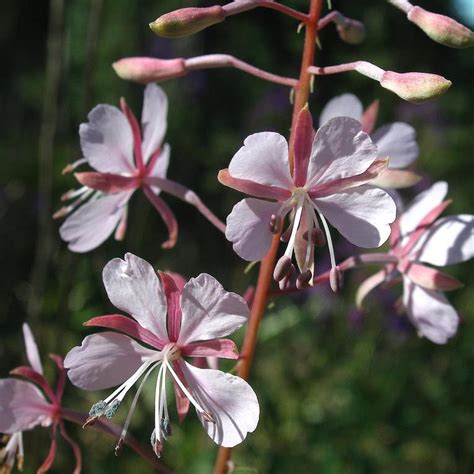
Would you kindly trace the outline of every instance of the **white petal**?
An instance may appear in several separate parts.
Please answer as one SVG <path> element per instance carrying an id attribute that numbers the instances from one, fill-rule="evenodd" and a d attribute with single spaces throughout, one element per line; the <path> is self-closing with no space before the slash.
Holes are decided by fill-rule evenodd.
<path id="1" fill-rule="evenodd" d="M 268 253 L 274 234 L 271 232 L 269 227 L 271 216 L 277 213 L 282 204 L 251 198 L 247 198 L 236 204 L 227 218 L 226 225 L 226 238 L 233 243 L 233 249 L 243 259 L 249 261 L 256 261 L 260 260 Z"/>
<path id="2" fill-rule="evenodd" d="M 424 262 L 439 266 L 442 266 L 466 261 L 474 257 L 474 215 L 469 215 L 465 214 L 446 217 L 440 219 L 434 223 L 429 232 L 423 235 L 413 252 L 420 252 L 417 259 Z"/>
<path id="3" fill-rule="evenodd" d="M 215 423 L 205 421 L 199 416 L 202 425 L 214 442 L 221 446 L 228 447 L 234 447 L 245 439 L 248 433 L 254 431 L 258 423 L 260 410 L 256 394 L 247 382 L 240 378 L 217 370 L 196 368 L 187 363 L 180 364 L 193 395 L 205 410 L 215 419 Z"/>
<path id="4" fill-rule="evenodd" d="M 30 365 L 34 370 L 40 374 L 43 374 L 43 370 L 38 348 L 31 330 L 27 323 L 23 323 L 22 327 L 26 351 L 28 360 Z"/>
<path id="5" fill-rule="evenodd" d="M 404 278 L 404 289 L 403 300 L 408 315 L 412 322 L 418 330 L 419 335 L 425 337 L 431 341 L 438 344 L 444 344 L 456 333 L 459 322 L 459 317 L 455 310 L 441 292 L 425 289 L 411 282 L 408 278 Z"/>
<path id="6" fill-rule="evenodd" d="M 311 187 L 317 184 L 325 183 L 334 180 L 358 175 L 366 171 L 378 156 L 377 149 L 367 133 L 363 132 L 361 124 L 355 119 L 347 117 L 338 117 L 332 119 L 318 130 L 314 139 L 312 153 L 308 168 L 307 186 Z"/>
<path id="7" fill-rule="evenodd" d="M 433 209 L 443 201 L 448 191 L 448 185 L 443 180 L 435 183 L 428 189 L 417 195 L 405 212 L 400 216 L 400 225 L 401 235 L 404 236 L 415 230 L 421 220 Z"/>
<path id="8" fill-rule="evenodd" d="M 393 169 L 406 167 L 413 163 L 418 158 L 419 152 L 419 148 L 416 139 L 416 132 L 414 128 L 408 124 L 401 122 L 394 122 L 381 127 L 374 132 L 371 136 L 378 149 L 379 157 L 383 158 L 388 156 L 390 158 L 389 167 Z"/>
<path id="9" fill-rule="evenodd" d="M 392 198 L 383 190 L 364 185 L 322 198 L 314 199 L 315 203 L 330 223 L 348 240 L 359 247 L 370 248 L 377 247 L 383 244 L 391 233 L 389 224 L 393 222 L 396 216 L 396 206 Z"/>
<path id="10" fill-rule="evenodd" d="M 293 182 L 289 172 L 288 151 L 288 145 L 284 137 L 275 132 L 264 132 L 251 135 L 245 139 L 244 145 L 233 157 L 229 165 L 229 172 L 232 177 L 253 181 L 261 184 L 277 186 L 287 189 L 293 188 Z"/>
<path id="11" fill-rule="evenodd" d="M 142 151 L 145 163 L 147 162 L 150 157 L 161 145 L 165 135 L 167 127 L 167 122 L 168 102 L 167 97 L 162 88 L 154 84 L 148 84 L 145 89 L 141 121 L 142 121 L 142 130 L 143 134 Z"/>
<path id="12" fill-rule="evenodd" d="M 0 432 L 11 434 L 15 432 L 28 430 L 40 424 L 45 423 L 50 418 L 51 406 L 46 400 L 40 391 L 32 384 L 23 380 L 9 379 L 0 379 Z"/>
<path id="13" fill-rule="evenodd" d="M 359 99 L 353 94 L 346 93 L 333 98 L 326 105 L 323 109 L 320 116 L 319 125 L 320 127 L 333 118 L 342 116 L 354 118 L 356 120 L 360 121 L 363 113 L 363 107 Z"/>
<path id="14" fill-rule="evenodd" d="M 102 104 L 95 107 L 88 115 L 89 123 L 81 123 L 79 131 L 82 151 L 84 156 L 89 162 L 92 167 L 101 172 L 107 172 L 120 174 L 125 173 L 132 173 L 134 169 L 133 154 L 133 138 L 131 128 L 124 114 L 117 107 Z"/>
<path id="15" fill-rule="evenodd" d="M 113 232 L 123 215 L 127 203 L 133 192 L 122 192 L 117 194 L 106 195 L 97 199 L 89 201 L 83 205 L 69 216 L 62 225 L 59 230 L 61 238 L 69 244 L 68 247 L 71 251 L 83 253 L 91 250 L 102 244 Z"/>
<path id="16" fill-rule="evenodd" d="M 182 313 L 181 329 L 178 340 L 180 344 L 221 338 L 234 332 L 247 322 L 249 310 L 247 305 L 242 297 L 232 292 L 227 292 L 217 280 L 208 274 L 202 274 L 195 278 L 191 278 L 186 284 L 183 289 L 180 302 Z"/>
<path id="17" fill-rule="evenodd" d="M 87 390 L 97 390 L 109 388 L 119 385 L 133 375 L 146 359 L 158 353 L 155 351 L 147 349 L 126 335 L 112 332 L 102 332 L 85 337 L 81 346 L 77 346 L 70 350 L 64 361 L 64 366 L 68 369 L 68 377 L 75 386 Z"/>
<path id="18" fill-rule="evenodd" d="M 153 267 L 146 261 L 128 252 L 123 259 L 116 258 L 107 263 L 103 270 L 103 282 L 110 300 L 114 306 L 128 313 L 141 325 L 152 332 L 161 340 L 168 341 L 167 326 L 167 308 L 166 299 L 159 279 Z"/>

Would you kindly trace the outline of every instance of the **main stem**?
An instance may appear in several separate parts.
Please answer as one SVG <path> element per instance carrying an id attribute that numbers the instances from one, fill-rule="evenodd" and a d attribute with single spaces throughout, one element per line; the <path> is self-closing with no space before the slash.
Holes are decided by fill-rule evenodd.
<path id="1" fill-rule="evenodd" d="M 266 309 L 268 301 L 273 270 L 279 245 L 279 235 L 275 235 L 269 252 L 261 263 L 254 299 L 251 309 L 249 321 L 241 352 L 242 356 L 238 367 L 237 374 L 244 379 L 248 378 L 250 371 L 257 341 L 260 323 Z M 295 125 L 300 110 L 304 107 L 308 100 L 311 88 L 312 77 L 307 68 L 314 64 L 316 44 L 317 27 L 321 12 L 322 0 L 310 0 L 310 9 L 306 26 L 304 46 L 299 79 L 295 91 L 291 131 L 289 139 L 289 167 L 293 173 L 294 162 L 293 149 Z M 231 453 L 231 448 L 220 447 L 214 469 L 214 474 L 226 474 Z"/>

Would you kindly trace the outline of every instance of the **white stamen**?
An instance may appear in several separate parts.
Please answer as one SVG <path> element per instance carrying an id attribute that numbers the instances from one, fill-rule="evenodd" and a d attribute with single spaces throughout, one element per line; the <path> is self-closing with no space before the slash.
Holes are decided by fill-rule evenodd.
<path id="1" fill-rule="evenodd" d="M 165 364 L 167 359 L 164 359 L 162 366 L 161 366 L 157 376 L 155 394 L 155 435 L 158 442 L 161 443 L 161 429 L 162 403 L 161 396 L 160 398 L 161 381 L 164 376 L 164 372 L 166 369 Z"/>
<path id="2" fill-rule="evenodd" d="M 301 220 L 301 217 L 304 206 L 304 202 L 305 196 L 300 196 L 298 200 L 297 208 L 296 208 L 292 231 L 288 244 L 287 248 L 284 255 L 291 259 L 296 238 L 297 231 Z"/>
<path id="3" fill-rule="evenodd" d="M 333 244 L 331 236 L 327 222 L 321 211 L 320 211 L 316 205 L 312 200 L 311 203 L 314 208 L 317 212 L 322 223 L 326 236 L 329 252 L 331 264 L 331 268 L 335 268 L 336 266 L 335 256 L 334 251 Z"/>

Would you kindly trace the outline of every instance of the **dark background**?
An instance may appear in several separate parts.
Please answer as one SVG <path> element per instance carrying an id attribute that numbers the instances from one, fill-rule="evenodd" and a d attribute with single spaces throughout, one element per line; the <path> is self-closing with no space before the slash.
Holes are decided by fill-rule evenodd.
<path id="1" fill-rule="evenodd" d="M 0 292 L 1 376 L 7 376 L 8 370 L 25 362 L 20 323 L 27 320 L 35 331 L 50 380 L 56 376 L 46 357 L 49 351 L 64 354 L 87 333 L 81 322 L 111 310 L 101 283 L 101 270 L 107 261 L 130 250 L 163 269 L 170 269 L 189 277 L 205 271 L 219 279 L 227 289 L 242 293 L 256 278 L 257 268 L 244 275 L 245 264 L 233 253 L 230 244 L 191 207 L 165 195 L 180 224 L 179 242 L 171 252 L 159 248 L 166 237 L 162 221 L 140 192 L 131 199 L 128 235 L 122 244 L 111 240 L 87 255 L 72 254 L 58 238 L 59 223 L 49 217 L 60 205 L 59 196 L 75 185 L 73 177 L 60 175 L 64 165 L 81 157 L 77 128 L 96 103 L 117 104 L 122 95 L 139 115 L 143 87 L 117 79 L 110 63 L 124 56 L 186 57 L 215 52 L 228 53 L 279 75 L 297 75 L 304 34 L 296 34 L 297 22 L 264 8 L 239 15 L 188 39 L 166 40 L 155 37 L 146 25 L 164 12 L 193 4 L 181 1 L 79 0 L 19 0 L 2 3 L 0 19 L 1 101 L 0 263 L 3 277 Z M 474 363 L 472 263 L 448 270 L 467 285 L 449 296 L 463 318 L 457 336 L 444 347 L 419 338 L 405 318 L 392 309 L 399 292 L 376 292 L 363 316 L 354 310 L 355 285 L 372 270 L 364 269 L 349 275 L 343 296 L 335 298 L 323 288 L 295 299 L 274 300 L 264 320 L 251 381 L 261 403 L 261 419 L 257 431 L 233 454 L 240 473 L 468 473 L 474 471 L 474 429 L 472 368 Z M 416 106 L 402 102 L 375 82 L 353 73 L 317 79 L 310 106 L 315 117 L 330 97 L 347 91 L 357 94 L 366 106 L 377 97 L 382 102 L 379 124 L 402 119 L 417 127 L 421 152 L 417 168 L 425 177 L 417 191 L 440 179 L 450 182 L 451 213 L 469 213 L 473 207 L 473 89 L 474 58 L 471 50 L 451 50 L 432 42 L 397 10 L 381 0 L 364 1 L 334 0 L 334 8 L 365 23 L 368 39 L 358 47 L 341 44 L 332 25 L 322 32 L 317 65 L 331 65 L 363 58 L 389 70 L 437 72 L 453 81 L 453 87 L 439 101 Z M 217 184 L 216 171 L 225 167 L 248 134 L 271 129 L 287 136 L 291 111 L 287 88 L 263 82 L 234 70 L 199 71 L 163 85 L 170 98 L 168 141 L 173 148 L 168 176 L 193 188 L 222 219 L 242 196 Z M 181 428 L 173 419 L 174 435 L 165 447 L 164 461 L 179 472 L 210 473 L 216 450 L 192 415 Z M 111 439 L 70 426 L 83 448 L 85 473 L 151 472 L 144 462 L 127 450 L 116 460 Z M 39 427 L 25 436 L 26 473 L 34 472 L 47 454 L 49 435 Z M 153 399 L 151 382 L 131 425 L 131 432 L 148 447 Z M 102 396 L 68 387 L 64 404 L 85 410 Z M 462 20 L 462 11 L 451 2 L 432 0 L 419 5 Z M 61 442 L 53 473 L 71 472 L 72 460 L 68 447 Z M 353 251 L 340 241 L 339 260 Z M 317 257 L 321 269 L 327 263 L 324 248 Z M 291 6 L 305 10 L 307 1 L 291 1 Z M 127 416 L 125 407 L 115 417 L 119 424 Z"/>

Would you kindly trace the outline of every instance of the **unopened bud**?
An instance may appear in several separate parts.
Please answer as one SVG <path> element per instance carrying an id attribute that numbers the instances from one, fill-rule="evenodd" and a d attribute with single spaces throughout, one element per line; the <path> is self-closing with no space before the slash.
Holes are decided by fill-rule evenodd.
<path id="1" fill-rule="evenodd" d="M 292 263 L 290 258 L 285 255 L 283 255 L 278 261 L 275 267 L 273 275 L 275 281 L 279 282 L 285 278 L 291 276 L 295 269 L 294 265 Z"/>
<path id="2" fill-rule="evenodd" d="M 403 99 L 414 103 L 418 103 L 433 99 L 445 93 L 452 83 L 442 76 L 433 74 L 412 72 L 413 73 L 398 73 L 391 71 L 386 71 L 383 75 L 380 82 L 381 86 L 393 92 Z"/>
<path id="3" fill-rule="evenodd" d="M 198 32 L 210 26 L 221 22 L 225 20 L 225 12 L 221 6 L 217 5 L 216 6 L 200 8 L 194 7 L 179 9 L 163 15 L 149 25 L 152 31 L 161 37 L 172 38 L 188 36 Z"/>
<path id="4" fill-rule="evenodd" d="M 269 227 L 271 232 L 274 234 L 281 232 L 283 223 L 281 216 L 275 215 L 275 214 L 271 216 Z"/>
<path id="5" fill-rule="evenodd" d="M 311 232 L 311 241 L 315 246 L 320 247 L 324 246 L 326 244 L 326 240 L 324 232 L 319 228 L 313 228 Z M 303 239 L 307 241 L 308 239 L 308 231 L 305 231 L 303 235 Z"/>
<path id="6" fill-rule="evenodd" d="M 302 289 L 307 288 L 310 286 L 310 282 L 312 278 L 312 274 L 310 270 L 309 269 L 299 275 L 298 276 L 296 280 L 296 286 L 298 289 Z"/>
<path id="7" fill-rule="evenodd" d="M 112 66 L 119 77 L 123 79 L 145 84 L 148 83 L 164 81 L 178 77 L 187 74 L 184 58 L 168 59 L 160 59 L 144 57 L 131 57 L 122 59 L 113 63 Z"/>
<path id="8" fill-rule="evenodd" d="M 407 18 L 418 26 L 433 40 L 445 46 L 456 48 L 465 48 L 474 46 L 474 32 L 468 28 L 449 17 L 427 11 L 420 7 L 414 6 L 408 11 Z"/>
<path id="9" fill-rule="evenodd" d="M 344 22 L 336 25 L 337 31 L 341 40 L 349 44 L 356 45 L 362 43 L 366 36 L 365 27 L 363 23 L 356 20 L 346 18 Z"/>
<path id="10" fill-rule="evenodd" d="M 331 268 L 329 278 L 330 286 L 333 291 L 333 292 L 337 293 L 338 292 L 342 289 L 343 281 L 343 275 L 338 266 Z"/>

